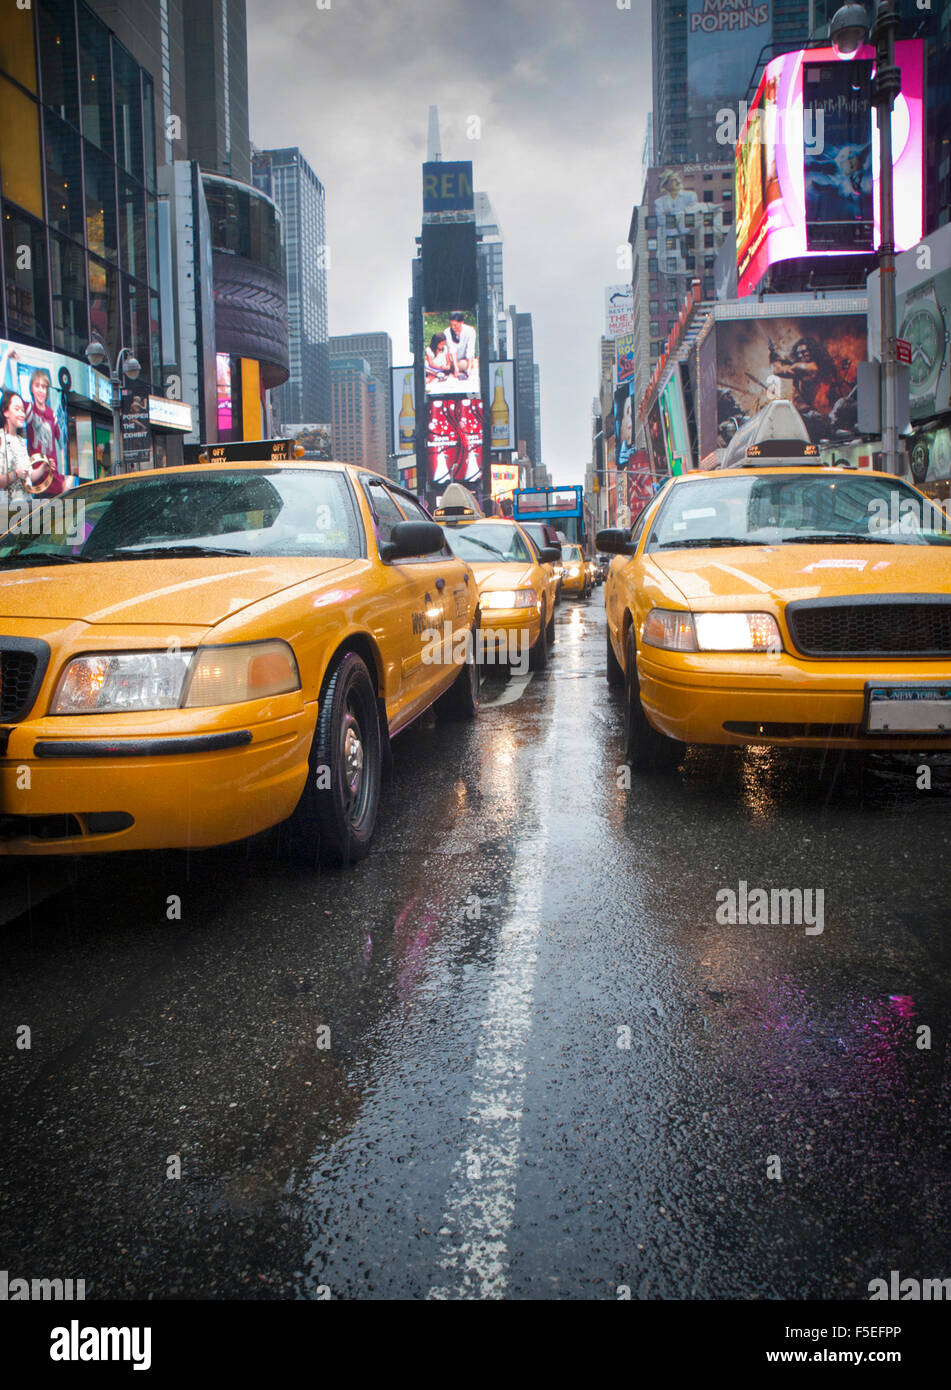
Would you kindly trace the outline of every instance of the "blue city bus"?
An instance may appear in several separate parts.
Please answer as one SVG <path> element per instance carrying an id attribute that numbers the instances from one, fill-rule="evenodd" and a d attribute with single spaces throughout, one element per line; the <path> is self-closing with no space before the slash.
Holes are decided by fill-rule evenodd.
<path id="1" fill-rule="evenodd" d="M 569 543 L 578 544 L 587 554 L 583 488 L 579 486 L 562 486 L 550 488 L 531 488 L 515 490 L 513 494 L 513 518 L 525 522 L 544 522 L 564 533 Z"/>

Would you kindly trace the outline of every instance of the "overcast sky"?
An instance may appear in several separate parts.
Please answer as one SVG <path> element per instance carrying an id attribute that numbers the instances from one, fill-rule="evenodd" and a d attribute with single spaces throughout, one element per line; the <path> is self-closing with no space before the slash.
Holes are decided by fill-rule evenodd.
<path id="1" fill-rule="evenodd" d="M 540 367 L 542 456 L 557 482 L 581 481 L 590 453 L 592 401 L 597 391 L 604 286 L 625 280 L 615 260 L 640 191 L 641 152 L 650 100 L 650 2 L 631 0 L 631 10 L 618 9 L 618 0 L 329 0 L 330 9 L 318 8 L 317 0 L 247 0 L 251 137 L 258 147 L 299 146 L 326 188 L 329 255 L 329 317 L 331 334 L 384 330 L 392 336 L 395 364 L 409 361 L 407 303 L 411 289 L 411 264 L 421 224 L 421 166 L 426 154 L 428 107 L 439 107 L 443 159 L 472 159 L 475 187 L 489 193 L 504 235 L 505 300 L 534 315 L 535 358 Z M 469 117 L 481 118 L 481 139 L 466 138 Z"/>

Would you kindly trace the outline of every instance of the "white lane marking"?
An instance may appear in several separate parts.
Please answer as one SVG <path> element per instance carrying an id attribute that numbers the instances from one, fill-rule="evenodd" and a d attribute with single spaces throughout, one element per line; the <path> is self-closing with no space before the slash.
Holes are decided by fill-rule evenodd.
<path id="1" fill-rule="evenodd" d="M 490 708 L 503 706 L 514 702 L 519 699 L 532 680 L 534 673 L 530 672 L 526 675 L 512 677 L 506 685 L 500 695 L 491 700 L 482 702 L 482 708 Z"/>
<path id="2" fill-rule="evenodd" d="M 539 780 L 532 783 L 543 823 L 537 833 L 520 836 L 512 873 L 517 892 L 511 915 L 499 934 L 490 990 L 476 1053 L 467 1124 L 467 1143 L 454 1166 L 439 1234 L 445 1282 L 430 1289 L 429 1299 L 503 1299 L 508 1281 L 508 1235 L 513 1221 L 521 1153 L 521 1124 L 527 1068 L 526 1049 L 531 1030 L 545 872 L 549 846 L 549 824 L 546 809 L 550 800 L 553 758 L 542 751 L 539 761 Z"/>

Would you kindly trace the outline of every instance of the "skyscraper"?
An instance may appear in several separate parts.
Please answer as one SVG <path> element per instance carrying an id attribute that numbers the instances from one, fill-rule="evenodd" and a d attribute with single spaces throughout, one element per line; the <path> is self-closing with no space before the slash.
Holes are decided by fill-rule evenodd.
<path id="1" fill-rule="evenodd" d="M 273 199 L 281 210 L 288 289 L 290 379 L 272 395 L 272 403 L 282 423 L 329 423 L 331 416 L 328 332 L 325 203 L 324 187 L 297 147 L 253 152 L 254 185 Z"/>
<path id="2" fill-rule="evenodd" d="M 485 265 L 485 279 L 489 312 L 491 316 L 490 340 L 492 353 L 496 360 L 504 360 L 507 354 L 504 314 L 505 307 L 503 273 L 503 239 L 501 229 L 489 197 L 486 193 L 477 191 L 474 196 L 477 234 Z"/>
<path id="3" fill-rule="evenodd" d="M 385 331 L 331 336 L 329 340 L 329 351 L 331 362 L 336 357 L 361 357 L 367 361 L 373 378 L 379 383 L 383 392 L 385 415 L 384 430 L 385 446 L 387 457 L 395 452 L 393 433 L 391 381 L 393 361 L 392 341 Z"/>
<path id="4" fill-rule="evenodd" d="M 533 325 L 531 313 L 517 311 L 514 305 L 508 309 L 512 328 L 515 368 L 516 416 L 518 440 L 524 441 L 526 451 L 533 464 L 537 466 L 541 461 L 538 431 L 539 412 L 537 367 L 534 362 Z"/>
<path id="5" fill-rule="evenodd" d="M 789 51 L 804 43 L 810 34 L 811 0 L 770 0 L 742 5 L 724 5 L 711 0 L 652 0 L 654 165 L 722 160 L 724 147 L 717 143 L 717 109 L 737 104 L 742 100 L 762 49 L 771 43 Z"/>
<path id="6" fill-rule="evenodd" d="M 382 429 L 382 387 L 372 375 L 367 361 L 360 356 L 332 358 L 330 366 L 334 455 L 336 459 L 372 469 L 386 475 L 385 439 Z"/>

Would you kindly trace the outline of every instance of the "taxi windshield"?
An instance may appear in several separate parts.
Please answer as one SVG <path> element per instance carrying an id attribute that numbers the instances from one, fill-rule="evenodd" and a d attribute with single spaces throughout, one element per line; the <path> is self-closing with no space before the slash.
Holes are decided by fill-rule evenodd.
<path id="1" fill-rule="evenodd" d="M 669 549 L 828 543 L 951 544 L 951 518 L 898 478 L 880 474 L 848 474 L 817 471 L 812 473 L 801 472 L 714 476 L 673 486 L 655 515 L 645 547 L 646 552 Z"/>
<path id="2" fill-rule="evenodd" d="M 580 563 L 582 559 L 580 547 L 573 545 L 564 545 L 562 548 L 562 561 L 566 563 Z"/>
<path id="3" fill-rule="evenodd" d="M 457 557 L 470 563 L 490 560 L 510 562 L 530 563 L 533 558 L 525 541 L 514 525 L 506 524 L 477 522 L 456 528 L 446 527 L 445 533 L 448 544 Z"/>
<path id="4" fill-rule="evenodd" d="M 16 516 L 11 507 L 8 532 L 0 540 L 0 569 L 71 563 L 223 556 L 356 558 L 363 554 L 358 518 L 345 475 L 330 470 L 265 468 L 259 469 L 157 473 L 130 479 L 111 479 L 89 484 Z"/>

